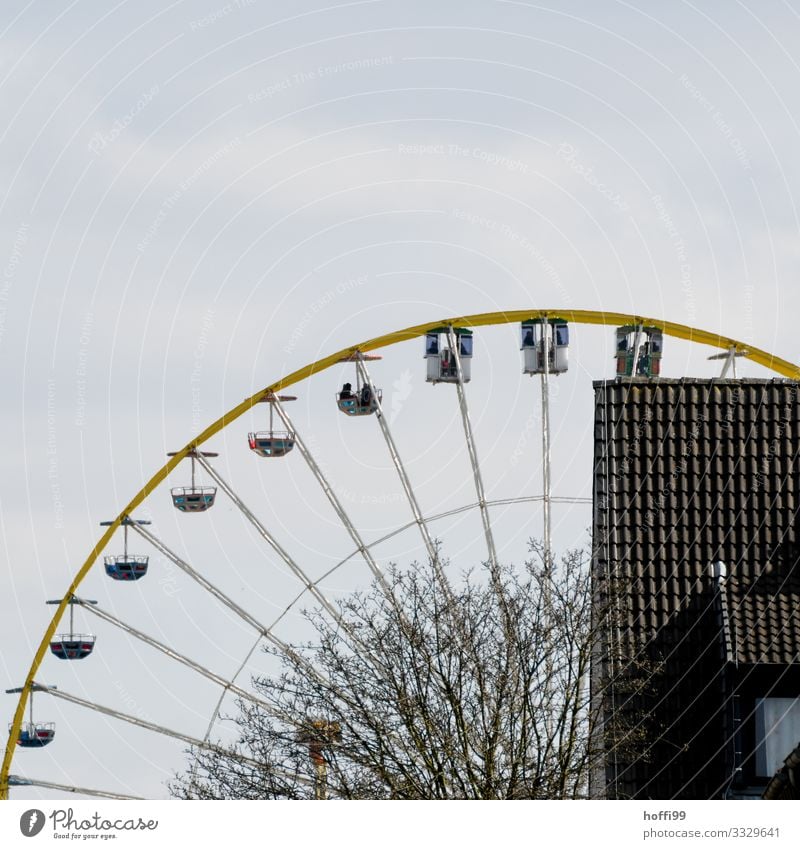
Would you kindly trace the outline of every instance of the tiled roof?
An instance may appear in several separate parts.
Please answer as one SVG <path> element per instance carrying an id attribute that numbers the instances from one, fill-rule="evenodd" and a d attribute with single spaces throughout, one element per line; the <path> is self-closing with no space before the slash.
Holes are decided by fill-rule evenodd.
<path id="1" fill-rule="evenodd" d="M 788 563 L 774 565 L 768 561 L 755 576 L 742 569 L 735 570 L 725 584 L 722 592 L 723 602 L 727 608 L 730 638 L 730 660 L 737 663 L 752 664 L 780 664 L 800 662 L 800 567 L 794 559 Z"/>
<path id="2" fill-rule="evenodd" d="M 800 400 L 797 384 L 782 380 L 706 380 L 627 379 L 595 382 L 595 468 L 594 491 L 595 576 L 614 575 L 621 583 L 624 602 L 619 637 L 627 651 L 641 651 L 664 665 L 652 702 L 654 736 L 660 741 L 649 753 L 649 763 L 625 765 L 616 782 L 618 795 L 641 795 L 656 798 L 706 798 L 718 792 L 720 748 L 725 657 L 740 664 L 797 664 L 800 650 L 800 520 Z M 717 560 L 725 564 L 728 578 L 720 585 L 712 579 L 710 565 Z"/>

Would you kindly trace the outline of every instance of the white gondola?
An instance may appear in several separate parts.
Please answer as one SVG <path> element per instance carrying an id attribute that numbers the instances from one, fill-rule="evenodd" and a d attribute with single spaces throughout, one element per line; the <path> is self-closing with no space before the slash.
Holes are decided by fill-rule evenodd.
<path id="1" fill-rule="evenodd" d="M 524 363 L 523 373 L 531 375 L 547 373 L 556 375 L 564 373 L 568 370 L 569 356 L 569 327 L 566 320 L 559 318 L 530 319 L 521 324 L 521 347 Z"/>
<path id="2" fill-rule="evenodd" d="M 219 455 L 214 452 L 203 452 L 193 449 L 187 455 L 191 460 L 191 485 L 187 487 L 176 487 L 171 489 L 173 504 L 180 512 L 191 513 L 204 512 L 214 505 L 217 491 L 216 487 L 197 485 L 195 464 L 198 457 L 215 457 Z M 179 452 L 170 452 L 167 456 L 174 456 Z"/>
<path id="3" fill-rule="evenodd" d="M 450 345 L 450 337 L 447 328 L 438 328 L 427 333 L 425 339 L 426 381 L 432 383 L 458 383 L 458 374 L 456 356 Z M 465 384 L 471 380 L 471 362 L 473 354 L 473 338 L 472 331 L 464 328 L 453 328 L 453 334 L 457 341 L 463 381 Z"/>

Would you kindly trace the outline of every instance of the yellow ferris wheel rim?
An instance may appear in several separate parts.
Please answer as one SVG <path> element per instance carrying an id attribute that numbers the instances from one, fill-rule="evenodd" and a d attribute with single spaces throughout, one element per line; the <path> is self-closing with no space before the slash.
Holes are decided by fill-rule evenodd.
<path id="1" fill-rule="evenodd" d="M 601 311 L 560 309 L 534 310 L 528 309 L 450 317 L 402 329 L 346 348 L 303 367 L 260 390 L 224 414 L 188 443 L 161 467 L 123 509 L 95 544 L 58 605 L 34 657 L 19 699 L 10 730 L 0 775 L 0 800 L 8 799 L 10 770 L 31 687 L 70 598 L 76 591 L 124 518 L 132 513 L 145 499 L 192 450 L 202 445 L 262 400 L 267 393 L 280 391 L 329 368 L 358 351 L 365 353 L 422 336 L 428 331 L 445 326 L 476 327 L 514 323 L 533 318 L 560 317 L 571 323 L 608 326 L 641 325 L 660 328 L 665 335 L 725 350 L 734 350 L 736 354 L 794 380 L 800 380 L 800 366 L 755 347 L 722 335 L 676 323 L 634 314 Z"/>

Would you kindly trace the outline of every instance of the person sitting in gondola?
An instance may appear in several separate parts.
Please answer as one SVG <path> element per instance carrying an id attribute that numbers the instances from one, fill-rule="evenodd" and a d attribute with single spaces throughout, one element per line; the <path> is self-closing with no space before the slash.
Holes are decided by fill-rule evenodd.
<path id="1" fill-rule="evenodd" d="M 457 374 L 456 361 L 450 349 L 446 349 L 442 352 L 441 361 L 441 375 L 447 377 L 456 377 Z"/>
<path id="2" fill-rule="evenodd" d="M 348 399 L 353 397 L 352 386 L 350 382 L 344 383 L 340 395 L 340 399 Z"/>
<path id="3" fill-rule="evenodd" d="M 646 341 L 641 347 L 639 352 L 639 356 L 637 364 L 637 375 L 649 376 L 650 359 L 649 352 L 649 345 Z"/>
<path id="4" fill-rule="evenodd" d="M 361 406 L 366 407 L 370 405 L 371 397 L 371 392 L 370 388 L 368 384 L 364 384 L 361 391 Z"/>

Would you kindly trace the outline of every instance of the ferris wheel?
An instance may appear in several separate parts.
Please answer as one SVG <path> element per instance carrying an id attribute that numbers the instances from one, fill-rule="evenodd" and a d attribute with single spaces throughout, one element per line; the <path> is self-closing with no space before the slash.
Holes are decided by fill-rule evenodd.
<path id="1" fill-rule="evenodd" d="M 375 552 L 380 545 L 405 533 L 416 536 L 420 553 L 436 563 L 440 556 L 437 523 L 449 517 L 478 514 L 483 557 L 493 566 L 499 562 L 496 522 L 500 509 L 512 504 L 539 505 L 545 558 L 553 551 L 553 507 L 561 503 L 590 504 L 592 499 L 555 491 L 552 473 L 551 382 L 568 372 L 574 325 L 614 326 L 613 370 L 616 375 L 633 379 L 659 377 L 667 336 L 717 348 L 709 359 L 722 361 L 721 377 L 736 373 L 737 358 L 745 358 L 788 378 L 800 379 L 800 368 L 765 351 L 716 334 L 637 315 L 569 310 L 519 310 L 449 318 L 411 327 L 343 349 L 279 379 L 242 401 L 175 452 L 113 519 L 99 522 L 105 529 L 61 597 L 46 601 L 57 608 L 39 643 L 24 682 L 5 691 L 18 696 L 0 773 L 0 798 L 9 798 L 10 788 L 32 786 L 110 798 L 140 798 L 132 793 L 83 787 L 31 776 L 36 768 L 27 755 L 24 765 L 13 766 L 18 750 L 55 749 L 72 728 L 56 726 L 41 705 L 40 695 L 49 695 L 88 713 L 99 713 L 119 724 L 202 749 L 216 749 L 211 737 L 225 699 L 232 696 L 258 703 L 257 697 L 239 680 L 258 646 L 267 642 L 280 653 L 292 650 L 280 627 L 300 605 L 309 602 L 338 617 L 328 582 L 347 564 L 359 561 L 373 580 L 382 581 L 386 561 Z M 476 432 L 471 402 L 486 392 L 473 383 L 473 361 L 481 357 L 480 328 L 517 326 L 521 374 L 539 378 L 540 474 L 534 490 L 489 494 L 481 458 L 486 447 Z M 472 493 L 468 501 L 437 512 L 424 508 L 414 473 L 378 381 L 380 351 L 417 340 L 424 364 L 419 373 L 429 385 L 452 385 L 453 419 L 462 433 L 466 464 L 461 473 Z M 140 587 L 144 599 L 153 574 L 149 561 L 154 551 L 163 565 L 176 570 L 248 633 L 248 647 L 231 673 L 216 672 L 205 658 L 180 649 L 139 621 L 125 621 L 113 608 L 78 594 L 89 574 L 101 576 L 115 592 Z M 161 659 L 205 680 L 213 692 L 204 734 L 171 725 L 146 711 L 131 709 L 129 697 L 111 706 L 66 689 L 58 678 L 67 664 L 77 670 L 113 646 L 116 632 L 157 652 Z M 221 453 L 204 447 L 224 431 L 255 464 L 303 464 L 351 547 L 336 554 L 329 569 L 313 571 L 282 537 L 280 521 L 268 522 L 239 484 L 231 482 L 215 462 Z M 362 427 L 355 439 L 364 440 L 369 421 L 378 431 L 400 489 L 404 518 L 392 530 L 376 535 L 360 528 L 352 505 L 330 473 L 328 461 L 306 432 L 306 424 L 291 417 L 288 406 L 300 396 L 284 394 L 289 387 L 322 396 L 341 428 Z M 155 531 L 153 519 L 138 515 L 156 500 L 185 515 L 186 534 L 192 534 L 191 523 L 214 522 L 224 503 L 255 539 L 267 545 L 272 563 L 291 581 L 292 591 L 270 624 L 254 613 L 246 593 L 237 595 L 222 585 L 212 566 L 194 564 L 182 548 L 183 538 L 174 541 Z M 262 429 L 243 430 L 237 420 L 250 411 L 262 416 Z M 94 615 L 109 627 L 104 635 L 91 634 L 82 623 Z M 174 471 L 185 473 L 188 462 L 188 477 L 165 493 L 162 485 Z M 334 387 L 328 370 L 337 367 L 344 379 Z M 274 515 L 281 504 L 270 505 Z"/>

